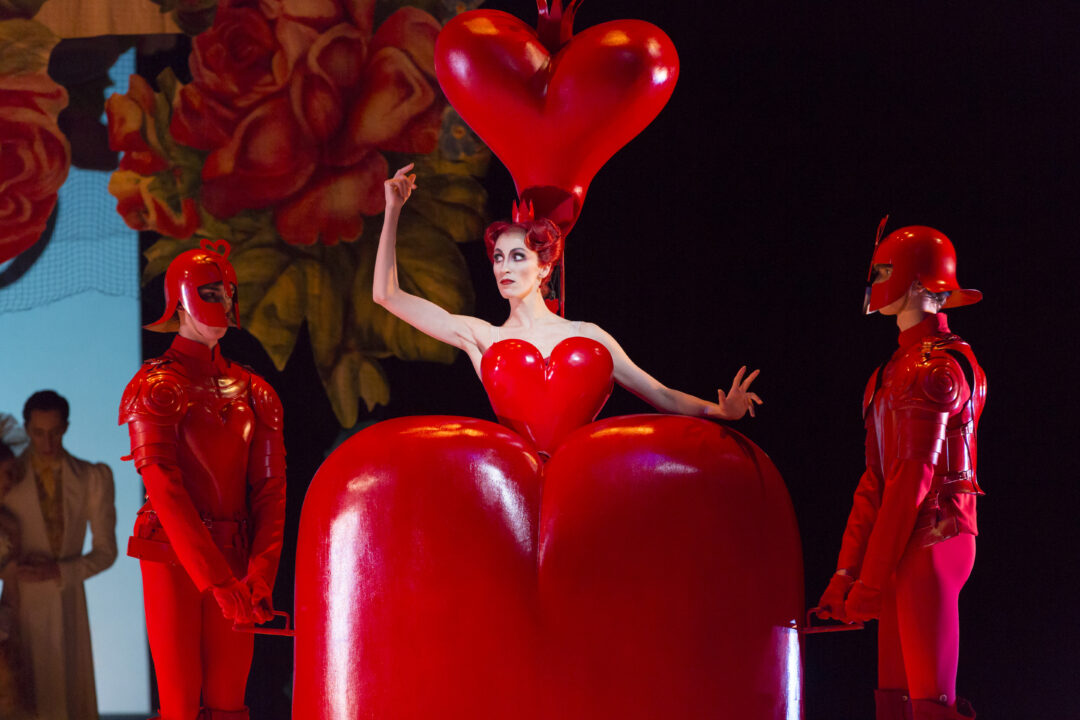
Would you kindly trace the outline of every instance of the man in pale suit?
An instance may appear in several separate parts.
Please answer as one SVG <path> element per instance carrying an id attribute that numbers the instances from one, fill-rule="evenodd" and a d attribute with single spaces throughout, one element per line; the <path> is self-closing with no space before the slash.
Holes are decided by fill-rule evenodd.
<path id="1" fill-rule="evenodd" d="M 94 464 L 69 455 L 61 442 L 68 426 L 69 405 L 64 398 L 51 390 L 36 392 L 25 402 L 23 417 L 31 445 L 19 458 L 16 483 L 2 503 L 17 517 L 21 533 L 21 554 L 17 565 L 4 581 L 4 600 L 17 606 L 17 626 L 23 670 L 31 672 L 32 696 L 39 720 L 94 720 L 98 717 L 89 627 L 83 581 L 111 566 L 117 556 L 113 475 L 106 464 Z M 92 533 L 92 550 L 82 554 L 88 523 Z"/>

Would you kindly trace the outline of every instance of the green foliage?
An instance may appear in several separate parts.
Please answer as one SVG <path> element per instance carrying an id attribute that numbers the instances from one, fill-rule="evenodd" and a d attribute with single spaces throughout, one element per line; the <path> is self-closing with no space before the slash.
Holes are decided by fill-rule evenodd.
<path id="1" fill-rule="evenodd" d="M 60 39 L 56 36 L 44 25 L 36 21 L 25 19 L 0 20 L 0 75 L 20 75 L 46 72 L 51 52 Z"/>

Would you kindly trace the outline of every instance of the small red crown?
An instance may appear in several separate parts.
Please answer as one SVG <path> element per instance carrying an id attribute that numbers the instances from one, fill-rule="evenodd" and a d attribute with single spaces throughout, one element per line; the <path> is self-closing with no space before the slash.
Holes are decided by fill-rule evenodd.
<path id="1" fill-rule="evenodd" d="M 231 246 L 226 240 L 222 239 L 215 241 L 207 239 L 203 239 L 200 244 L 202 249 L 208 251 L 221 255 L 227 259 L 231 251 Z"/>
<path id="2" fill-rule="evenodd" d="M 516 200 L 513 204 L 512 215 L 512 221 L 516 223 L 535 221 L 534 208 L 532 201 L 523 201 L 520 206 Z"/>
<path id="3" fill-rule="evenodd" d="M 576 13 L 583 0 L 569 0 L 564 10 L 562 0 L 551 0 L 550 7 L 548 0 L 536 0 L 538 11 L 537 33 L 541 42 L 551 54 L 555 54 L 570 41 L 573 35 L 573 26 Z"/>

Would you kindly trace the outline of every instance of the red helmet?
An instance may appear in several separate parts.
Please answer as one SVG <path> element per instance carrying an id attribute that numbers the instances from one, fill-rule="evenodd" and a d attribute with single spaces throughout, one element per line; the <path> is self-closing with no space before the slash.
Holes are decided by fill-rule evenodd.
<path id="1" fill-rule="evenodd" d="M 881 241 L 881 235 L 887 216 L 879 226 L 877 244 L 872 258 L 864 309 L 867 314 L 877 311 L 903 297 L 915 280 L 932 293 L 950 292 L 943 308 L 956 307 L 978 302 L 983 296 L 978 290 L 961 289 L 956 280 L 956 252 L 950 240 L 940 231 L 924 226 L 908 226 L 894 231 Z M 892 269 L 889 278 L 882 282 L 874 283 L 876 265 L 890 265 Z"/>
<path id="2" fill-rule="evenodd" d="M 165 310 L 160 319 L 144 327 L 150 330 L 161 332 L 174 332 L 180 327 L 175 313 L 179 304 L 187 313 L 203 324 L 215 327 L 239 326 L 239 306 L 237 292 L 237 280 L 234 268 L 227 260 L 231 247 L 225 239 L 214 242 L 203 239 L 200 249 L 194 249 L 183 252 L 170 263 L 165 275 Z M 227 313 L 222 303 L 205 301 L 199 296 L 198 287 L 222 281 L 226 293 L 232 300 L 231 312 Z"/>

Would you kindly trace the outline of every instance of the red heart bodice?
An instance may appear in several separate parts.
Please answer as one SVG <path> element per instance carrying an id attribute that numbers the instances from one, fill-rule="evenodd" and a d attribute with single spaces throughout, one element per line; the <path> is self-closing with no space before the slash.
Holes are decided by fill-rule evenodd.
<path id="1" fill-rule="evenodd" d="M 497 10 L 474 10 L 451 19 L 438 36 L 435 52 L 436 75 L 450 104 L 510 170 L 521 198 L 536 201 L 536 213 L 572 225 L 592 178 L 604 163 L 651 122 L 670 98 L 680 69 L 674 45 L 665 33 L 652 24 L 638 20 L 611 21 L 588 28 L 552 55 L 532 28 L 512 15 Z M 556 188 L 573 198 L 573 209 L 563 208 L 563 216 L 544 206 L 552 196 L 548 190 L 533 198 L 529 189 Z"/>
<path id="2" fill-rule="evenodd" d="M 568 433 L 594 420 L 610 395 L 613 385 L 613 361 L 606 347 L 593 339 L 582 337 L 570 337 L 558 343 L 546 360 L 530 342 L 518 339 L 502 340 L 491 345 L 484 354 L 481 365 L 481 379 L 497 417 L 502 424 L 513 429 L 533 444 L 539 452 L 550 455 Z"/>

